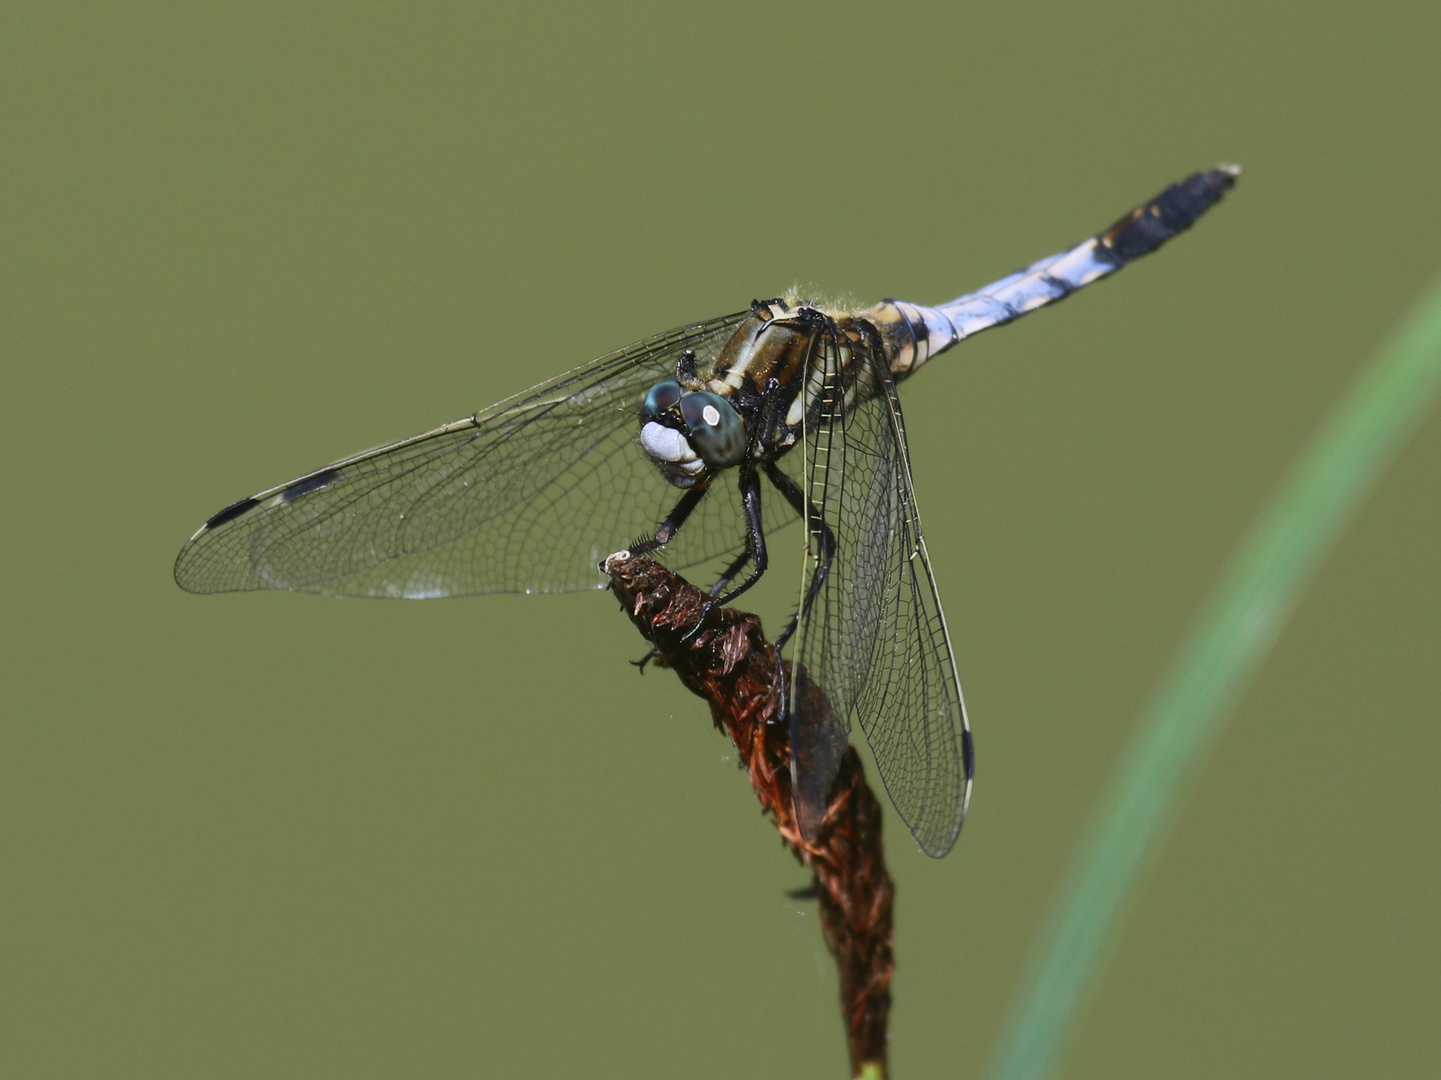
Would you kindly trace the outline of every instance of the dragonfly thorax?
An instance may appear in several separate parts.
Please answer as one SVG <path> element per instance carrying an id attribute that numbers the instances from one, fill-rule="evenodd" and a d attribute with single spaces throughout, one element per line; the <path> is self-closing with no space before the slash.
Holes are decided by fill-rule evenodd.
<path id="1" fill-rule="evenodd" d="M 678 487 L 691 487 L 713 473 L 738 465 L 745 455 L 747 440 L 745 425 L 736 409 L 723 396 L 704 390 L 687 390 L 677 380 L 668 379 L 655 384 L 647 394 L 641 410 L 640 442 L 643 448 L 669 482 Z"/>

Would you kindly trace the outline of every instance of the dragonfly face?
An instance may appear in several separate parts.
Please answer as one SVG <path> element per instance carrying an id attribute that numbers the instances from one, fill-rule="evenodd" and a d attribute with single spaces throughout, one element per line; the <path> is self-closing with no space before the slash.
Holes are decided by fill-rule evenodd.
<path id="1" fill-rule="evenodd" d="M 740 464 L 745 455 L 747 440 L 746 427 L 737 411 L 724 397 L 704 390 L 686 390 L 677 379 L 659 382 L 648 391 L 641 409 L 640 444 L 655 462 L 663 476 L 677 487 L 688 488 L 707 482 L 714 473 Z"/>
<path id="2" fill-rule="evenodd" d="M 750 310 L 678 328 L 576 368 L 509 400 L 419 436 L 356 455 L 230 505 L 211 517 L 184 546 L 175 565 L 176 581 L 192 593 L 274 588 L 337 595 L 426 598 L 504 591 L 567 591 L 604 586 L 599 560 L 647 528 L 655 532 L 631 551 L 662 554 L 681 568 L 725 561 L 711 593 L 725 603 L 755 583 L 768 568 L 767 536 L 792 521 L 804 520 L 804 567 L 796 614 L 775 640 L 778 650 L 794 639 L 793 667 L 830 700 L 822 709 L 814 693 L 790 694 L 789 721 L 797 816 L 808 837 L 820 826 L 845 733 L 854 721 L 865 732 L 891 800 L 924 852 L 940 857 L 953 845 L 968 807 L 974 765 L 971 738 L 951 645 L 919 523 L 896 384 L 960 340 L 1058 300 L 1150 251 L 1189 226 L 1231 187 L 1239 170 L 1225 166 L 1190 176 L 1082 243 L 938 308 L 887 300 L 858 315 L 785 300 L 752 303 Z"/>
<path id="3" fill-rule="evenodd" d="M 782 299 L 753 303 L 750 311 L 721 348 L 709 373 L 702 376 L 694 350 L 686 350 L 677 360 L 675 377 L 659 382 L 648 391 L 641 409 L 641 444 L 666 479 L 679 488 L 708 484 L 716 473 L 746 462 L 773 462 L 793 446 L 800 435 L 800 408 L 805 377 L 823 315 L 811 308 L 794 309 Z"/>

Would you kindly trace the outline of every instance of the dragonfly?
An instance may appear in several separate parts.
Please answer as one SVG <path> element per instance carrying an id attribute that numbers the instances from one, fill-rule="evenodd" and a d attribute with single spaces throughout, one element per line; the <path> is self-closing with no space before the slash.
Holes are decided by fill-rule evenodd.
<path id="1" fill-rule="evenodd" d="M 974 335 L 1056 302 L 1155 249 L 1189 227 L 1233 186 L 1240 169 L 1222 166 L 1190 175 L 1085 241 L 939 307 L 887 299 L 865 310 L 842 310 L 788 296 L 640 340 L 455 422 L 347 458 L 233 503 L 210 517 L 180 550 L 173 573 L 180 588 L 197 593 L 276 589 L 340 596 L 429 598 L 504 592 L 563 592 L 605 587 L 604 556 L 630 540 L 629 553 L 663 558 L 679 568 L 715 566 L 714 603 L 730 604 L 763 577 L 770 565 L 768 534 L 799 519 L 805 525 L 795 613 L 775 640 L 778 654 L 794 642 L 791 667 L 824 693 L 792 692 L 788 706 L 795 808 L 806 839 L 815 839 L 851 725 L 861 726 L 893 805 L 923 851 L 937 858 L 951 850 L 967 813 L 974 774 L 974 748 L 951 641 L 917 512 L 898 386 L 932 358 Z"/>

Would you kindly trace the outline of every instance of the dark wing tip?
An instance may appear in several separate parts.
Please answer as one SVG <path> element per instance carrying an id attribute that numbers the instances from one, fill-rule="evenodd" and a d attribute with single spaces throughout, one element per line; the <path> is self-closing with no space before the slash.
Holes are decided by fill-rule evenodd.
<path id="1" fill-rule="evenodd" d="M 328 467 L 293 481 L 280 490 L 275 489 L 239 500 L 211 516 L 184 546 L 177 557 L 173 572 L 177 584 L 187 592 L 203 594 L 238 590 L 248 587 L 232 576 L 216 576 L 214 549 L 207 546 L 207 537 L 223 527 L 244 517 L 254 509 L 278 500 L 280 505 L 289 504 L 330 486 L 342 478 L 342 469 Z"/>
<path id="2" fill-rule="evenodd" d="M 263 503 L 259 497 L 251 496 L 233 503 L 211 516 L 205 523 L 183 546 L 176 559 L 173 569 L 174 581 L 182 589 L 195 595 L 234 590 L 235 585 L 217 584 L 205 567 L 214 560 L 206 557 L 206 550 L 214 551 L 203 542 L 218 529 L 243 517 Z"/>
<path id="3" fill-rule="evenodd" d="M 259 500 L 252 496 L 240 500 L 224 508 L 208 519 L 202 527 L 201 532 L 212 530 L 241 516 L 259 504 Z"/>
<path id="4" fill-rule="evenodd" d="M 958 810 L 950 820 L 948 833 L 941 833 L 924 825 L 912 830 L 918 845 L 924 854 L 937 859 L 942 858 L 950 852 L 957 841 L 967 819 L 973 789 L 974 773 L 974 747 L 972 733 L 968 723 L 964 722 L 959 734 L 962 771 Z"/>

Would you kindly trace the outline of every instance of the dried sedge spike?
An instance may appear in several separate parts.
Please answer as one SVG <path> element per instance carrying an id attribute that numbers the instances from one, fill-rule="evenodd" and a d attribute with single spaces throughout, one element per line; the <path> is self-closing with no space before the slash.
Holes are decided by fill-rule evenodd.
<path id="1" fill-rule="evenodd" d="M 892 910 L 895 888 L 884 866 L 880 805 L 866 783 L 859 755 L 847 745 L 815 841 L 805 841 L 794 808 L 787 723 L 777 723 L 782 678 L 791 678 L 791 664 L 780 664 L 755 615 L 729 608 L 715 608 L 706 594 L 655 562 L 623 552 L 610 557 L 604 566 L 623 609 L 654 649 L 654 662 L 673 669 L 686 687 L 709 703 L 714 724 L 732 739 L 763 808 L 796 858 L 813 872 L 813 885 L 803 893 L 817 899 L 826 944 L 836 961 L 853 1075 L 880 1078 L 885 1075 L 889 988 L 894 966 Z M 823 690 L 801 674 L 793 692 L 808 695 L 830 713 Z"/>

